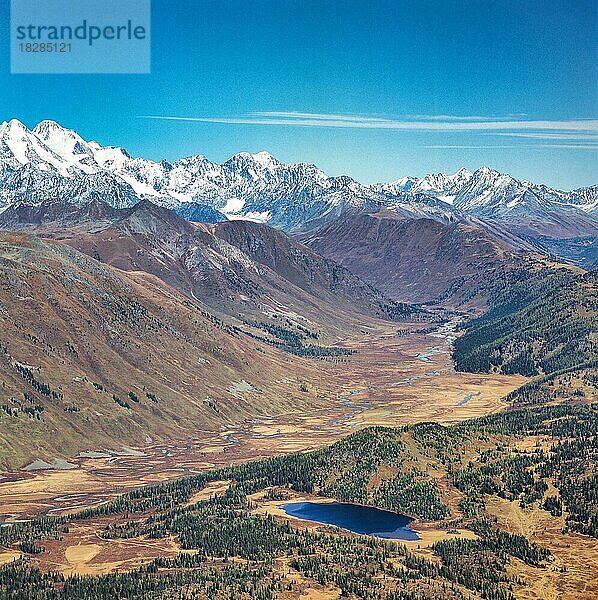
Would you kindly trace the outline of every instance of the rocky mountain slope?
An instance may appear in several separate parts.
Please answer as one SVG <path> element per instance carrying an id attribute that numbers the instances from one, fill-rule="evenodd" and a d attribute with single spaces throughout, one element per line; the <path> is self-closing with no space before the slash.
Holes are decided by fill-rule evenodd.
<path id="1" fill-rule="evenodd" d="M 115 209 L 98 200 L 86 205 L 70 205 L 67 211 L 61 211 L 59 202 L 43 202 L 35 207 L 20 204 L 10 207 L 0 215 L 0 229 L 22 229 L 61 240 L 92 257 L 126 271 L 143 271 L 158 277 L 192 299 L 198 299 L 218 314 L 238 319 L 277 320 L 290 320 L 301 326 L 319 330 L 324 323 L 328 324 L 327 331 L 342 331 L 344 320 L 333 318 L 339 307 L 347 317 L 357 313 L 387 318 L 409 308 L 399 305 L 334 261 L 324 258 L 283 232 L 265 225 L 246 221 L 232 221 L 215 225 L 190 223 L 170 210 L 144 200 L 130 208 Z"/>
<path id="2" fill-rule="evenodd" d="M 355 273 L 397 300 L 408 302 L 422 302 L 443 301 L 454 307 L 468 305 L 483 306 L 488 297 L 480 292 L 483 284 L 504 270 L 515 266 L 523 254 L 529 254 L 531 247 L 525 241 L 511 236 L 495 235 L 474 222 L 443 223 L 430 219 L 404 219 L 392 211 L 385 210 L 378 213 L 344 217 L 304 236 L 305 243 L 318 252 L 341 263 Z"/>

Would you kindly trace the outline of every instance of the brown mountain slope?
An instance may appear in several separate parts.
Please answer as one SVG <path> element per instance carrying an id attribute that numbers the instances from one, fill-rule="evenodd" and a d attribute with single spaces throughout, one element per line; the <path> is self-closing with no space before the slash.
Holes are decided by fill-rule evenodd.
<path id="1" fill-rule="evenodd" d="M 483 307 L 488 298 L 483 289 L 487 288 L 487 282 L 503 271 L 519 263 L 522 258 L 518 242 L 490 232 L 474 223 L 459 222 L 443 223 L 428 219 L 404 219 L 388 211 L 383 211 L 375 214 L 364 214 L 336 221 L 306 236 L 304 242 L 319 253 L 341 263 L 353 272 L 395 299 L 406 302 L 427 302 L 440 300 L 446 305 L 456 307 L 470 306 Z"/>
<path id="2" fill-rule="evenodd" d="M 107 226 L 117 218 L 120 211 L 99 200 L 91 200 L 88 204 L 82 205 L 66 203 L 56 198 L 38 204 L 18 203 L 11 205 L 0 213 L 0 229 L 12 230 L 17 229 L 32 229 L 52 223 L 56 229 L 63 225 L 72 226 L 77 224 L 86 225 L 94 223 L 96 227 Z"/>
<path id="3" fill-rule="evenodd" d="M 356 310 L 370 314 L 381 315 L 381 307 L 390 302 L 379 291 L 356 276 L 350 271 L 338 263 L 323 257 L 281 231 L 262 224 L 245 221 L 228 221 L 211 226 L 215 236 L 238 249 L 257 263 L 273 271 L 280 277 L 307 293 L 329 301 L 337 307 L 344 304 L 347 310 Z"/>
<path id="4" fill-rule="evenodd" d="M 60 239 L 92 257 L 127 271 L 143 271 L 155 275 L 190 297 L 201 301 L 222 316 L 263 321 L 289 319 L 309 328 L 337 332 L 343 329 L 344 321 L 358 314 L 385 317 L 395 309 L 393 302 L 339 264 L 322 257 L 284 233 L 264 225 L 242 221 L 229 222 L 216 225 L 192 224 L 166 209 L 145 201 L 129 209 L 112 211 L 108 221 L 103 217 L 108 211 L 86 205 L 61 215 L 40 205 L 35 214 L 21 210 L 18 215 L 0 215 L 0 226 L 34 229 L 35 233 Z M 339 319 L 339 307 L 347 318 Z M 99 213 L 103 218 L 94 218 Z"/>
<path id="5" fill-rule="evenodd" d="M 256 352 L 257 341 L 231 330 L 192 301 L 154 276 L 142 272 L 127 273 L 101 263 L 63 244 L 29 235 L 2 233 L 0 237 L 0 432 L 0 464 L 5 467 L 18 467 L 36 458 L 68 457 L 83 449 L 115 448 L 147 442 L 147 435 L 156 440 L 180 439 L 206 426 L 214 427 L 257 414 L 274 414 L 289 406 L 308 407 L 313 399 L 312 392 L 300 392 L 298 380 L 314 367 L 313 363 L 260 343 L 260 352 Z"/>

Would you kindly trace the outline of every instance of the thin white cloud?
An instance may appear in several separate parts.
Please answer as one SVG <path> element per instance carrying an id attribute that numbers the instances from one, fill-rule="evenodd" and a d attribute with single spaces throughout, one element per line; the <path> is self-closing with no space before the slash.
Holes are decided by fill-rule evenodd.
<path id="1" fill-rule="evenodd" d="M 548 148 L 546 147 L 555 148 L 571 149 L 592 150 L 598 150 L 598 145 L 573 144 L 537 144 L 529 147 L 542 148 Z"/>
<path id="2" fill-rule="evenodd" d="M 330 120 L 357 123 L 392 123 L 398 120 L 382 117 L 374 117 L 353 115 L 326 113 L 311 113 L 291 111 L 260 111 L 251 113 L 247 116 L 255 117 L 274 118 L 301 119 Z M 481 121 L 501 121 L 524 117 L 525 113 L 502 116 L 492 116 L 494 117 L 474 115 L 470 116 L 448 115 L 429 115 L 413 114 L 401 116 L 400 121 L 431 121 L 454 122 Z"/>
<path id="3" fill-rule="evenodd" d="M 251 117 L 280 118 L 293 120 L 294 119 L 332 120 L 336 121 L 360 123 L 377 122 L 390 122 L 389 119 L 364 116 L 352 115 L 321 113 L 311 113 L 288 111 L 260 111 L 251 113 L 247 116 Z"/>
<path id="4" fill-rule="evenodd" d="M 450 120 L 443 120 L 441 115 L 418 119 L 392 119 L 372 117 L 313 113 L 276 112 L 270 111 L 230 117 L 193 117 L 146 115 L 142 118 L 166 120 L 226 124 L 340 128 L 381 129 L 412 131 L 523 131 L 527 130 L 536 132 L 551 131 L 586 132 L 584 133 L 598 132 L 598 119 L 544 120 L 511 119 L 507 120 L 468 120 L 468 117 L 443 117 Z"/>
<path id="5" fill-rule="evenodd" d="M 581 140 L 598 142 L 598 133 L 588 133 L 566 132 L 536 132 L 532 133 L 510 132 L 497 132 L 492 135 L 521 138 L 554 140 Z"/>
<path id="6" fill-rule="evenodd" d="M 574 144 L 522 144 L 518 145 L 430 145 L 418 146 L 422 148 L 433 149 L 506 149 L 516 149 L 527 148 L 544 149 L 548 148 L 590 150 L 598 150 L 598 145 Z"/>
<path id="7" fill-rule="evenodd" d="M 531 146 L 513 145 L 499 145 L 501 146 L 493 145 L 442 145 L 431 145 L 415 146 L 419 148 L 434 149 L 514 149 L 524 147 L 529 147 Z"/>
<path id="8" fill-rule="evenodd" d="M 455 122 L 477 122 L 498 121 L 511 120 L 525 115 L 494 116 L 495 117 L 476 115 L 472 115 L 468 116 L 462 115 L 405 115 L 405 120 L 428 121 Z"/>

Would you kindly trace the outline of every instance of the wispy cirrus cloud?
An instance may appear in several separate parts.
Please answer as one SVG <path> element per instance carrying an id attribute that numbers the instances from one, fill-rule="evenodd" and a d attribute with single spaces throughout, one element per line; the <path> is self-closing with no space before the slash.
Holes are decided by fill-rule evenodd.
<path id="1" fill-rule="evenodd" d="M 502 121 L 508 121 L 526 118 L 526 113 L 515 113 L 500 116 L 464 115 L 407 115 L 404 117 L 408 120 L 410 119 L 426 121 L 466 122 L 471 121 L 475 122 Z"/>
<path id="2" fill-rule="evenodd" d="M 554 140 L 582 140 L 598 142 L 598 132 L 592 133 L 578 132 L 573 131 L 569 132 L 497 132 L 492 135 L 511 137 L 524 138 L 531 139 Z"/>
<path id="3" fill-rule="evenodd" d="M 529 148 L 544 149 L 555 148 L 566 149 L 589 150 L 598 150 L 598 144 L 554 144 L 548 143 L 546 144 L 530 144 L 508 145 L 429 145 L 421 146 L 422 148 L 433 149 L 489 149 L 493 150 L 500 149 L 514 149 Z"/>
<path id="4" fill-rule="evenodd" d="M 350 123 L 389 123 L 398 122 L 398 119 L 391 119 L 384 117 L 377 117 L 357 115 L 336 114 L 324 113 L 312 113 L 289 111 L 258 111 L 245 116 L 246 117 L 283 118 L 281 119 L 311 119 L 325 121 L 340 121 Z M 525 117 L 524 113 L 501 116 L 457 115 L 425 115 L 417 114 L 403 115 L 400 121 L 417 122 L 435 121 L 446 122 L 490 121 L 495 120 L 502 121 L 511 119 Z"/>
<path id="5" fill-rule="evenodd" d="M 141 118 L 164 120 L 225 124 L 308 127 L 378 129 L 413 131 L 469 131 L 492 132 L 515 132 L 528 131 L 538 135 L 545 132 L 560 132 L 592 134 L 598 132 L 598 119 L 540 120 L 525 119 L 525 115 L 509 115 L 498 117 L 435 115 L 413 115 L 396 118 L 354 115 L 280 111 L 262 111 L 235 116 L 189 116 L 145 115 Z"/>
<path id="6" fill-rule="evenodd" d="M 271 119 L 285 119 L 294 120 L 298 119 L 305 120 L 328 121 L 336 121 L 349 123 L 356 122 L 361 122 L 365 123 L 372 122 L 388 122 L 388 119 L 376 117 L 354 115 L 350 115 L 323 113 L 312 113 L 288 111 L 257 111 L 244 116 L 243 118 L 249 118 L 253 117 Z"/>

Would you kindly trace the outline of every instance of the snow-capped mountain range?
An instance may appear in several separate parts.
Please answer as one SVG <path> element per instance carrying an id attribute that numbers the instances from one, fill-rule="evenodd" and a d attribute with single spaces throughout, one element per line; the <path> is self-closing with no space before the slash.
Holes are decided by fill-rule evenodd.
<path id="1" fill-rule="evenodd" d="M 410 218 L 425 216 L 444 221 L 471 218 L 493 221 L 506 226 L 511 232 L 530 236 L 571 237 L 598 234 L 598 185 L 567 192 L 516 179 L 484 166 L 474 172 L 462 169 L 453 175 L 431 174 L 421 178 L 406 177 L 387 184 L 364 185 L 347 176 L 331 177 L 313 165 L 305 163 L 284 164 L 266 152 L 237 154 L 221 165 L 199 155 L 177 160 L 156 162 L 131 156 L 123 149 L 85 141 L 74 131 L 66 129 L 52 121 L 43 121 L 31 130 L 15 119 L 0 124 L 0 211 L 18 202 L 33 203 L 56 199 L 81 204 L 97 198 L 117 208 L 132 206 L 143 198 L 174 210 L 189 220 L 210 221 L 244 219 L 264 222 L 287 231 L 310 228 L 328 222 L 349 211 L 372 211 L 384 207 Z"/>

